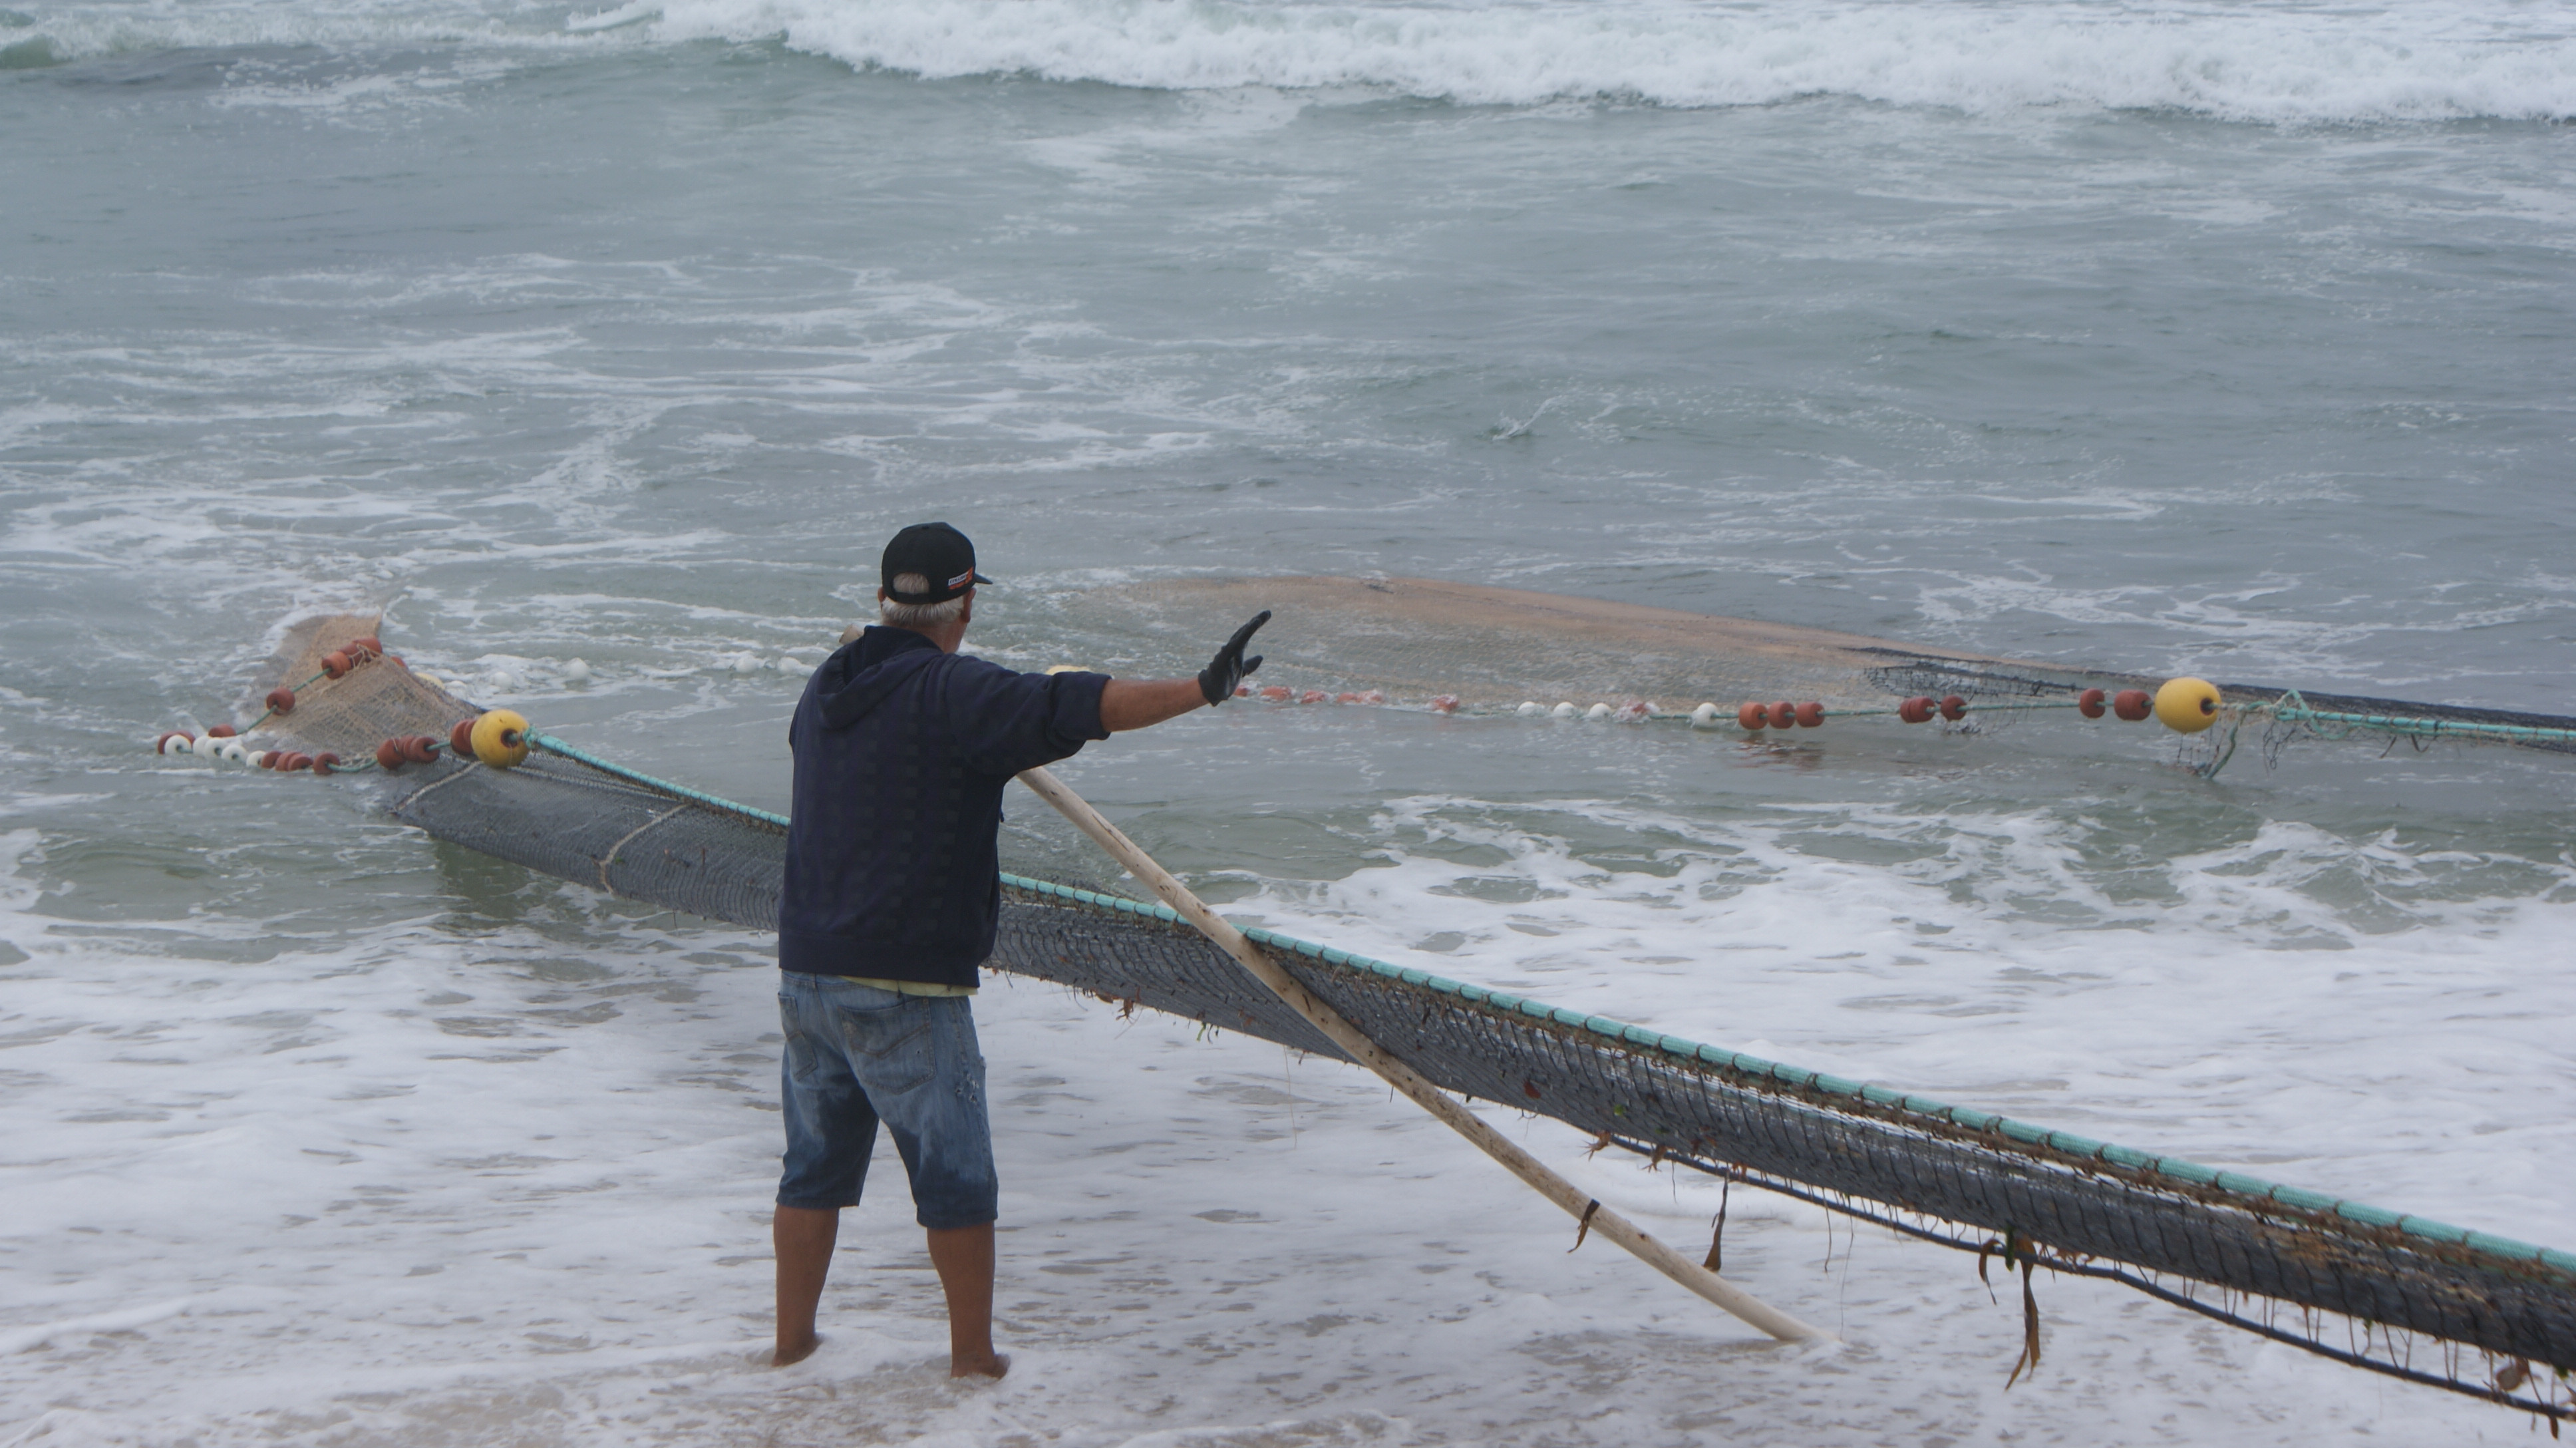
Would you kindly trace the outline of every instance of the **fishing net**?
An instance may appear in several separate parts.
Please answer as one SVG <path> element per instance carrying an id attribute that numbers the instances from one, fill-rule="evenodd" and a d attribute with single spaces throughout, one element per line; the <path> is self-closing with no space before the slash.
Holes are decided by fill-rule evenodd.
<path id="1" fill-rule="evenodd" d="M 2377 1372 L 2494 1399 L 2553 1419 L 2576 1413 L 2564 1374 L 2576 1365 L 2576 1257 L 1792 1068 L 1256 930 L 1246 933 L 1282 967 L 1377 1042 L 1444 1089 L 1553 1118 L 1654 1160 L 1760 1186 L 1970 1252 L 2022 1270 L 2030 1358 L 2038 1349 L 2032 1270 L 2114 1278 L 2193 1311 Z M 538 753 L 507 772 L 445 758 L 385 775 L 378 807 L 429 835 L 627 898 L 757 929 L 774 927 L 785 838 L 784 819 L 638 775 L 541 736 Z M 1164 907 L 1037 879 L 1006 875 L 995 968 L 1340 1060 L 1331 1042 Z M 370 759 L 386 737 L 445 734 L 475 709 L 387 658 L 305 688 L 292 714 L 263 721 L 253 735 Z M 1830 659 L 1877 659 L 1860 644 L 1778 629 L 1745 638 L 1825 677 Z M 293 680 L 338 640 L 374 631 L 372 618 L 339 618 L 306 625 L 278 665 Z M 1693 669 L 1713 635 L 1677 625 L 1663 666 Z M 1568 649 L 1550 663 L 1569 679 L 1585 668 Z M 1927 668 L 1933 655 L 1868 667 Z M 1402 640 L 1386 638 L 1381 657 L 1398 658 Z M 1937 655 L 1941 667 L 1988 663 Z"/>
<path id="2" fill-rule="evenodd" d="M 1858 707 L 1913 693 L 2062 691 L 2108 682 L 2123 687 L 2160 682 L 1902 646 L 1856 635 L 1655 608 L 1427 580 L 1324 578 L 1170 580 L 1095 591 L 1065 605 L 1078 620 L 1121 620 L 1130 628 L 1193 645 L 1268 607 L 1281 620 L 1261 636 L 1263 682 L 1338 692 L 1371 689 L 1414 701 L 1446 694 L 1474 707 L 1510 707 L 1520 702 L 1652 700 L 1682 710 L 1696 702 L 1791 699 Z"/>
<path id="3" fill-rule="evenodd" d="M 330 678 L 324 660 L 356 639 L 373 639 L 381 621 L 376 614 L 336 614 L 304 619 L 288 629 L 284 642 L 265 668 L 262 681 L 246 694 L 241 707 L 256 718 L 243 733 L 244 744 L 262 749 L 341 754 L 354 768 L 372 756 L 377 744 L 394 734 L 447 733 L 446 722 L 475 716 L 476 708 L 403 666 L 399 658 L 367 660 L 337 679 Z M 290 708 L 279 711 L 266 702 L 277 685 L 294 691 Z"/>
<path id="4" fill-rule="evenodd" d="M 1169 644 L 1180 658 L 1259 609 L 1274 609 L 1282 623 L 1264 632 L 1262 682 L 1302 696 L 1372 690 L 1414 704 L 1445 696 L 1466 712 L 1509 710 L 1521 704 L 1653 702 L 1670 712 L 1713 701 L 1729 720 L 1743 701 L 1818 701 L 1834 714 L 1891 714 L 1893 698 L 1958 695 L 1984 720 L 2032 707 L 2070 709 L 2082 689 L 2155 691 L 2162 677 L 1920 648 L 1858 635 L 1657 608 L 1430 580 L 1319 578 L 1165 580 L 1089 592 L 1064 605 L 1076 623 L 1138 631 Z M 2292 739 L 2367 736 L 2375 741 L 2500 743 L 2576 754 L 2576 717 L 2219 683 L 2226 709 L 2217 728 L 2194 738 L 2205 774 L 2224 766 L 2242 726 L 2259 725 L 2268 762 Z"/>

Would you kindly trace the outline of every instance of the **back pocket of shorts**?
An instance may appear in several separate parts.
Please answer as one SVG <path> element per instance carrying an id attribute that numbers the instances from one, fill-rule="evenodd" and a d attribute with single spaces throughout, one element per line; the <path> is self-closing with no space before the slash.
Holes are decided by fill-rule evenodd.
<path id="1" fill-rule="evenodd" d="M 817 1043 L 804 1026 L 794 1000 L 782 994 L 780 998 L 783 1053 L 788 1072 L 798 1082 L 812 1081 L 818 1058 Z"/>
<path id="2" fill-rule="evenodd" d="M 929 1082 L 935 1073 L 935 1040 L 932 1024 L 916 1011 L 900 1009 L 842 1013 L 842 1027 L 850 1058 L 864 1088 L 872 1095 L 896 1095 L 914 1090 Z"/>

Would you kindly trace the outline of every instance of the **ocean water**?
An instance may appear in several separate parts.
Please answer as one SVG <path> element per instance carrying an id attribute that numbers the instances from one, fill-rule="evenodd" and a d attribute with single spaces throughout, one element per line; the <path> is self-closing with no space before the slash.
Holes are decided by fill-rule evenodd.
<path id="1" fill-rule="evenodd" d="M 287 617 L 375 604 L 410 662 L 622 760 L 765 805 L 785 798 L 784 721 L 807 669 L 871 595 L 875 549 L 901 523 L 943 516 L 971 532 L 991 575 L 973 642 L 1005 661 L 1175 673 L 1203 662 L 1081 600 L 1096 587 L 1171 576 L 1419 575 L 1777 620 L 2069 663 L 2568 713 L 2576 643 L 2569 358 L 2576 353 L 2576 27 L 2564 5 L 1687 0 L 1248 4 L 1159 0 L 680 0 L 615 8 L 426 0 L 7 1 L 0 28 L 0 1444 L 750 1444 L 1237 1445 L 2485 1442 L 2531 1431 L 2495 1408 L 2358 1374 L 2097 1283 L 2041 1280 L 2044 1363 L 2006 1392 L 2022 1322 L 1959 1258 L 1748 1193 L 1729 1205 L 1729 1275 L 1850 1342 L 1833 1354 L 1778 1349 L 1635 1267 L 1349 1070 L 1003 981 L 981 1000 L 1004 1178 L 1001 1385 L 948 1384 L 936 1296 L 890 1153 L 845 1235 L 817 1358 L 766 1370 L 776 1035 L 764 941 L 542 880 L 369 819 L 360 785 L 247 774 L 148 753 L 160 730 L 230 717 Z M 1949 736 L 1858 723 L 1797 739 L 1378 709 L 1232 707 L 1090 749 L 1060 772 L 1231 912 L 1320 940 L 1722 1044 L 2518 1237 L 2571 1247 L 2576 772 L 2556 757 L 2310 743 L 2201 781 L 2162 739 L 2037 723 Z M 1532 1148 L 1672 1241 L 1700 1241 L 1715 1194 L 1502 1111 Z M 1109 876 L 1021 798 L 1013 851 Z"/>

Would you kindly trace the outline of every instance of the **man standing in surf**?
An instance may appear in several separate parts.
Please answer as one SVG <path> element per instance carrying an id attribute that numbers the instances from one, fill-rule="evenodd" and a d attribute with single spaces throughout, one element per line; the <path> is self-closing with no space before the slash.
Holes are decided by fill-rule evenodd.
<path id="1" fill-rule="evenodd" d="M 774 1217 L 777 1318 L 773 1366 L 800 1362 L 819 1345 L 814 1323 L 843 1209 L 858 1203 L 881 1121 L 903 1160 L 949 1313 L 952 1377 L 1002 1377 L 1009 1365 L 990 1340 L 997 1188 L 981 1057 L 969 1003 L 997 935 L 1000 796 L 1014 774 L 1071 756 L 1086 743 L 1222 703 L 1262 661 L 1242 652 L 1268 611 L 1241 627 L 1196 678 L 1132 682 L 1086 672 L 1024 675 L 960 652 L 980 576 L 970 540 L 943 521 L 903 528 L 881 556 L 880 621 L 840 648 L 813 675 L 790 723 L 795 777 L 780 915 L 784 1164 Z"/>

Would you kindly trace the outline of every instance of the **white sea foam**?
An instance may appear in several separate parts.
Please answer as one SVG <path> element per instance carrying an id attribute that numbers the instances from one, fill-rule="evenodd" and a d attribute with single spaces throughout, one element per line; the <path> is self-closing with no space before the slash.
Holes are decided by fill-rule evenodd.
<path id="1" fill-rule="evenodd" d="M 2552 16 L 2518 6 L 2373 9 L 2091 4 L 1869 5 L 1783 0 L 1752 4 L 1251 4 L 1177 0 L 913 0 L 900 4 L 843 5 L 820 0 L 668 0 L 660 33 L 672 38 L 785 36 L 789 44 L 854 63 L 938 77 L 1000 72 L 1151 88 L 1364 86 L 1472 104 L 1531 104 L 1562 98 L 1609 97 L 1676 106 L 1758 105 L 1818 95 L 1988 112 L 2033 106 L 2169 109 L 2249 119 L 2299 121 L 2466 116 L 2555 117 L 2576 112 L 2576 45 Z"/>
<path id="2" fill-rule="evenodd" d="M 90 3 L 37 8 L 33 26 L 0 33 L 16 66 L 182 47 L 317 45 L 342 48 L 477 47 L 566 52 L 707 40 L 772 41 L 862 66 L 939 78 L 1001 73 L 1169 90 L 1346 87 L 1474 104 L 1526 105 L 1602 97 L 1680 107 L 1763 105 L 1821 95 L 1991 113 L 2031 107 L 2136 108 L 2285 123 L 2481 117 L 2554 119 L 2576 114 L 2576 44 L 2555 10 L 2493 1 L 2384 8 L 2014 0 L 1977 4 L 1858 4 L 1845 0 L 1763 0 L 1731 5 L 1653 0 L 1455 4 L 1246 3 L 1242 0 L 670 0 L 572 12 L 438 3 L 380 7 L 309 3 L 285 6 L 229 3 L 172 11 Z M 330 104 L 337 90 L 275 92 L 273 104 Z"/>
<path id="3" fill-rule="evenodd" d="M 2576 1179 L 2520 1143 L 2559 1130 L 2528 1095 L 2558 1096 L 2566 1054 L 2551 1026 L 2576 992 L 2531 970 L 2576 923 L 2576 867 L 2513 863 L 2383 836 L 2355 841 L 2286 821 L 2146 868 L 2099 859 L 2096 831 L 2078 816 L 2027 811 L 1785 807 L 1727 824 L 1581 800 L 1502 812 L 1470 800 L 1398 800 L 1374 825 L 1387 864 L 1317 888 L 1276 885 L 1246 903 L 1292 933 L 1439 969 L 1492 985 L 1739 1050 L 1758 1031 L 1787 1060 L 2170 1153 L 2214 1157 L 2262 1176 L 2539 1239 L 2567 1236 L 2563 1210 Z M 1598 840 L 1604 826 L 1659 846 L 1654 870 L 1601 865 L 1547 824 Z M 1461 849 L 1501 862 L 1459 866 Z"/>
<path id="4" fill-rule="evenodd" d="M 1878 1442 L 1843 1425 L 1900 1421 L 1958 1440 L 2098 1441 L 2103 1422 L 2149 1423 L 2212 1445 L 2277 1443 L 2283 1422 L 2433 1442 L 2485 1421 L 2483 1406 L 2388 1388 L 2095 1283 L 2041 1280 L 2049 1356 L 2039 1381 L 2002 1394 L 2021 1324 L 1953 1253 L 1834 1228 L 1803 1206 L 1738 1191 L 1729 1204 L 1728 1271 L 1749 1289 L 1850 1336 L 1851 1350 L 1825 1359 L 1770 1348 L 1596 1243 L 1571 1256 L 1567 1221 L 1355 1071 L 1005 981 L 980 1001 L 1005 1178 L 1001 1335 L 1020 1360 L 1004 1385 L 960 1390 L 939 1377 L 938 1307 L 891 1152 L 846 1228 L 818 1358 L 784 1374 L 755 1367 L 766 1319 L 765 1197 L 776 1150 L 774 1017 L 760 943 L 728 930 L 637 928 L 566 886 L 531 924 L 447 916 L 391 921 L 217 965 L 203 958 L 258 941 L 257 921 L 102 931 L 35 913 L 33 830 L 0 836 L 0 937 L 29 958 L 7 969 L 0 1099 L 15 1121 L 0 1199 L 0 1425 L 17 1444 L 438 1442 L 511 1434 L 563 1443 L 995 1441 L 1039 1423 L 1068 1444 L 1692 1443 L 1672 1424 L 1728 1415 L 1730 1444 Z M 1297 929 L 1801 1063 L 1956 1090 L 1959 1099 L 2311 1184 L 2544 1238 L 2568 1192 L 2560 985 L 2520 968 L 2567 928 L 2566 907 L 2469 903 L 2457 923 L 2331 953 L 2243 951 L 2241 925 L 2280 912 L 2333 923 L 2297 890 L 2301 873 L 2351 849 L 2288 830 L 2170 868 L 2188 896 L 2144 929 L 2046 933 L 1954 876 L 2065 890 L 2065 842 L 2044 823 L 2005 814 L 1959 821 L 1960 850 L 1895 872 L 1829 861 L 1790 839 L 1838 822 L 1795 812 L 1740 830 L 1571 803 L 1563 818 L 1699 842 L 1671 874 L 1607 872 L 1472 800 L 1417 799 L 1387 815 L 1389 867 L 1257 904 Z M 1486 1110 L 1603 1202 L 1695 1247 L 1717 1206 L 1713 1186 L 1584 1152 L 1572 1132 Z M 1406 844 L 1433 839 L 1505 855 L 1470 871 Z M 1446 962 L 1412 950 L 1411 933 L 1450 928 L 1471 942 Z"/>
<path id="5" fill-rule="evenodd" d="M 959 1390 L 939 1377 L 937 1306 L 890 1152 L 846 1229 L 820 1357 L 785 1374 L 755 1367 L 766 1312 L 765 1193 L 775 1156 L 774 1023 L 759 944 L 728 930 L 630 930 L 566 887 L 554 929 L 590 915 L 572 960 L 543 928 L 483 921 L 395 921 L 218 967 L 198 957 L 248 942 L 219 918 L 109 936 L 31 911 L 32 831 L 0 837 L 0 936 L 30 957 L 10 970 L 0 1089 L 16 1123 L 0 1207 L 0 1422 L 20 1444 L 438 1442 L 509 1431 L 567 1443 L 708 1442 L 712 1437 L 991 1441 L 1041 1421 L 1065 1441 L 1354 1444 L 1672 1441 L 1671 1422 L 1727 1412 L 1730 1443 L 1847 1443 L 1839 1424 L 1904 1419 L 1937 1436 L 2071 1441 L 2102 1420 L 2104 1383 L 2122 1408 L 2214 1444 L 2277 1442 L 2268 1412 L 2425 1442 L 2482 1410 L 2411 1390 L 2354 1394 L 2346 1370 L 2274 1350 L 2098 1284 L 2043 1281 L 2049 1372 L 2007 1398 L 1999 1389 L 2021 1327 L 1953 1254 L 1835 1229 L 1801 1205 L 1735 1193 L 1726 1237 L 1730 1272 L 1751 1289 L 1851 1336 L 1839 1358 L 1780 1352 L 1597 1246 L 1569 1257 L 1566 1222 L 1358 1073 L 1025 985 L 996 984 L 981 1003 L 1005 1179 L 1001 1334 L 1020 1362 L 1001 1387 Z M 2564 919 L 2256 962 L 2208 950 L 2296 875 L 2264 862 L 2334 853 L 2332 842 L 2281 837 L 2175 870 L 2232 880 L 2205 934 L 2187 902 L 2164 937 L 2092 934 L 2057 946 L 1922 868 L 1913 877 L 1820 861 L 1761 829 L 1733 832 L 1675 875 L 1605 875 L 1542 834 L 1482 822 L 1475 802 L 1414 800 L 1387 827 L 1508 852 L 1474 873 L 1395 844 L 1390 868 L 1264 906 L 1307 930 L 1419 959 L 1379 921 L 1472 934 L 1461 974 L 1546 977 L 1540 994 L 1818 1065 L 1954 1083 L 1980 1106 L 2091 1095 L 2149 1145 L 2187 1148 L 2319 1185 L 2358 1169 L 2382 1199 L 2514 1229 L 2531 1203 L 2563 1201 L 2566 1113 L 2545 1088 L 2556 988 L 2505 969 Z M 1706 1233 L 1715 1190 L 1583 1151 L 1571 1132 L 1490 1112 L 1587 1190 L 1675 1241 Z M 2005 817 L 1966 822 L 1980 869 L 2056 878 L 2048 829 Z M 1500 877 L 1530 899 L 1502 906 L 1460 892 Z M 2529 1027 L 2474 1004 L 2511 985 Z M 2348 996 L 2331 1021 L 2306 1008 L 2324 988 Z M 1669 834 L 1687 821 L 1602 821 Z"/>
<path id="6" fill-rule="evenodd" d="M 331 3 L 261 4 L 254 0 L 218 0 L 210 4 L 175 7 L 88 3 L 31 6 L 27 11 L 0 10 L 30 23 L 0 28 L 0 69 L 27 68 L 114 55 L 149 54 L 177 49 L 309 46 L 353 50 L 477 47 L 577 52 L 633 42 L 612 27 L 599 33 L 574 32 L 550 16 L 535 25 L 516 7 L 445 4 L 376 5 Z"/>

